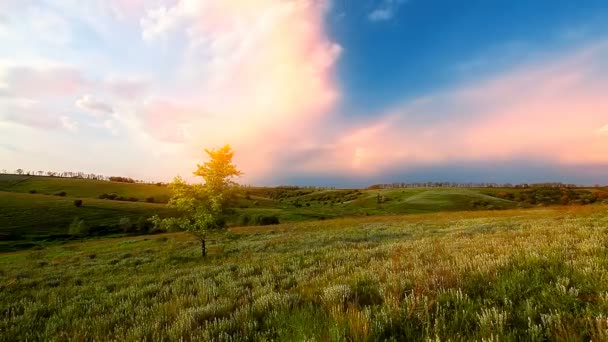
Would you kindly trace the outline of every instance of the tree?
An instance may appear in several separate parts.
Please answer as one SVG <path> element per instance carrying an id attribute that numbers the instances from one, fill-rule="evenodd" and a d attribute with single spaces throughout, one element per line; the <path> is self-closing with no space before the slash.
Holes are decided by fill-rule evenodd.
<path id="1" fill-rule="evenodd" d="M 25 172 L 24 171 L 23 169 L 17 169 L 16 172 L 16 174 L 21 175 Z"/>
<path id="2" fill-rule="evenodd" d="M 169 186 L 174 194 L 168 203 L 174 206 L 184 214 L 180 217 L 161 219 L 156 215 L 150 220 L 159 228 L 168 230 L 176 226 L 187 231 L 200 241 L 202 256 L 206 257 L 206 241 L 209 232 L 223 230 L 226 226 L 225 222 L 228 206 L 235 194 L 238 185 L 232 179 L 242 174 L 233 162 L 234 152 L 228 144 L 219 149 L 204 149 L 210 159 L 202 165 L 198 165 L 194 175 L 203 178 L 204 184 L 189 185 L 181 177 L 177 176 Z"/>

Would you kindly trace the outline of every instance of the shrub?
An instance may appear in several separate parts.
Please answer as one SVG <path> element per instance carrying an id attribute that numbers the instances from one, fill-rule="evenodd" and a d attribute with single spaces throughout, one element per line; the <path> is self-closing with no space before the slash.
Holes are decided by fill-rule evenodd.
<path id="1" fill-rule="evenodd" d="M 153 197 L 148 197 L 144 200 L 146 200 L 146 202 L 151 203 L 155 203 L 155 198 Z"/>
<path id="2" fill-rule="evenodd" d="M 108 199 L 108 196 L 110 196 L 106 193 L 104 193 L 100 195 L 97 197 L 100 199 Z"/>
<path id="3" fill-rule="evenodd" d="M 58 196 L 59 196 L 63 197 L 67 195 L 68 194 L 64 191 L 60 191 L 62 192 L 58 192 L 53 195 Z"/>
<path id="4" fill-rule="evenodd" d="M 140 216 L 135 224 L 137 232 L 144 234 L 146 234 L 149 232 L 151 225 L 151 223 L 145 218 Z"/>
<path id="5" fill-rule="evenodd" d="M 133 230 L 133 226 L 130 219 L 126 217 L 124 217 L 119 219 L 119 223 L 118 224 L 121 229 L 126 233 L 132 232 Z"/>
<path id="6" fill-rule="evenodd" d="M 74 200 L 74 205 L 77 207 L 81 207 L 83 202 L 82 200 L 78 199 L 76 200 Z"/>
<path id="7" fill-rule="evenodd" d="M 69 234 L 73 236 L 83 237 L 89 234 L 89 228 L 83 220 L 76 217 L 70 225 L 69 228 Z"/>
<path id="8" fill-rule="evenodd" d="M 37 192 L 38 191 L 33 189 L 28 191 L 30 192 L 28 193 L 32 194 L 36 194 Z"/>
<path id="9" fill-rule="evenodd" d="M 266 216 L 264 215 L 260 215 L 255 218 L 255 224 L 260 225 L 271 225 L 278 224 L 280 223 L 278 217 L 274 215 L 270 215 Z"/>

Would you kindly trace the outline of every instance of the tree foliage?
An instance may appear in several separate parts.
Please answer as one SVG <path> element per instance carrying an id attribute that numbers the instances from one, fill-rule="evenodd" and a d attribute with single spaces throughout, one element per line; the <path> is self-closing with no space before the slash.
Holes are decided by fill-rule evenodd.
<path id="1" fill-rule="evenodd" d="M 203 178 L 204 184 L 189 185 L 185 180 L 178 176 L 169 186 L 173 194 L 169 204 L 174 206 L 184 214 L 180 217 L 160 219 L 156 216 L 151 219 L 155 226 L 167 230 L 173 230 L 176 226 L 187 231 L 198 238 L 201 243 L 201 250 L 204 257 L 206 253 L 206 241 L 209 231 L 224 229 L 226 220 L 228 205 L 235 194 L 237 184 L 232 180 L 242 174 L 233 162 L 234 152 L 228 144 L 219 149 L 204 149 L 210 159 L 202 165 L 198 165 L 194 175 Z"/>

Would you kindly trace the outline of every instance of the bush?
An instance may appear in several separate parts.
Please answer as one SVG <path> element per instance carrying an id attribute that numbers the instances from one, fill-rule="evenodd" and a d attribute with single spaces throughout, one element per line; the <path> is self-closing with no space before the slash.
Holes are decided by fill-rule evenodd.
<path id="1" fill-rule="evenodd" d="M 120 218 L 118 225 L 125 233 L 128 233 L 133 231 L 133 226 L 130 219 L 126 217 L 122 217 L 124 218 Z"/>
<path id="2" fill-rule="evenodd" d="M 69 234 L 73 236 L 83 237 L 88 235 L 89 233 L 89 228 L 83 220 L 76 217 L 70 225 L 69 228 Z"/>
<path id="3" fill-rule="evenodd" d="M 149 220 L 145 218 L 140 216 L 137 221 L 135 225 L 138 233 L 145 234 L 149 233 L 150 229 L 152 225 L 149 221 Z"/>
<path id="4" fill-rule="evenodd" d="M 81 207 L 83 202 L 82 200 L 78 199 L 79 200 L 74 200 L 74 205 L 77 207 Z"/>
<path id="5" fill-rule="evenodd" d="M 32 190 L 34 189 L 28 191 L 30 192 L 28 193 L 32 194 L 36 194 L 37 192 L 37 190 Z"/>
<path id="6" fill-rule="evenodd" d="M 256 225 L 271 225 L 278 224 L 280 223 L 278 217 L 274 215 L 264 216 L 266 215 L 261 215 L 256 217 L 254 221 Z"/>
<path id="7" fill-rule="evenodd" d="M 146 200 L 146 202 L 151 203 L 155 203 L 155 198 L 153 197 L 148 197 L 144 200 Z"/>
<path id="8" fill-rule="evenodd" d="M 67 195 L 68 194 L 64 191 L 60 191 L 62 192 L 58 192 L 53 195 L 58 196 L 59 196 L 63 197 Z"/>

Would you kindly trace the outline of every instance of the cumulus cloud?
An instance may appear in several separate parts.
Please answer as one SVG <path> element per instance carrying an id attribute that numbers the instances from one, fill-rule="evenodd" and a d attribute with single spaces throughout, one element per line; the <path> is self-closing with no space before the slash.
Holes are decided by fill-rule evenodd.
<path id="1" fill-rule="evenodd" d="M 142 36 L 151 43 L 180 40 L 166 38 L 176 36 L 186 40 L 186 47 L 176 80 L 180 95 L 166 101 L 149 101 L 139 112 L 143 127 L 156 138 L 165 141 L 180 142 L 194 146 L 212 146 L 230 142 L 241 152 L 243 167 L 254 173 L 261 173 L 263 168 L 272 167 L 272 158 L 266 158 L 262 164 L 257 156 L 245 161 L 251 151 L 271 156 L 286 143 L 295 141 L 305 136 L 306 127 L 313 127 L 327 115 L 338 99 L 339 93 L 333 78 L 333 67 L 341 51 L 340 46 L 330 41 L 323 30 L 323 17 L 327 6 L 319 1 L 297 1 L 263 0 L 254 4 L 248 1 L 181 1 L 172 7 L 161 7 L 151 10 L 141 22 Z"/>
<path id="2" fill-rule="evenodd" d="M 94 99 L 90 94 L 86 94 L 76 100 L 75 105 L 77 107 L 92 114 L 97 115 L 110 114 L 114 113 L 113 108 L 108 104 L 102 101 Z"/>

